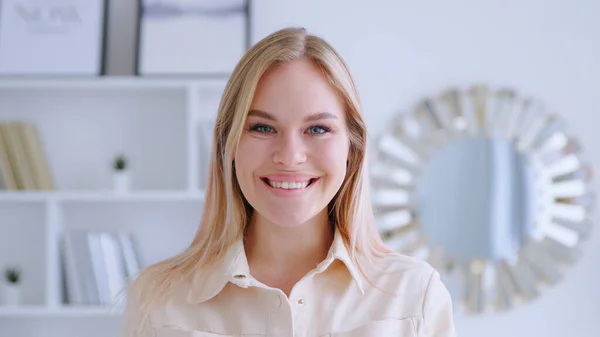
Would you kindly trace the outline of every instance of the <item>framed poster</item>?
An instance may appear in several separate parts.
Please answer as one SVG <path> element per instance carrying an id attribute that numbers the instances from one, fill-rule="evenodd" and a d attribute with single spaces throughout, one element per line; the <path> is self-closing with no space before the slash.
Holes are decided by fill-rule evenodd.
<path id="1" fill-rule="evenodd" d="M 105 0 L 0 0 L 0 75 L 100 75 L 103 71 L 104 38 L 106 26 L 105 22 L 107 7 Z"/>
<path id="2" fill-rule="evenodd" d="M 249 46 L 250 27 L 249 0 L 141 0 L 139 9 L 137 75 L 226 75 L 232 72 L 235 65 Z"/>

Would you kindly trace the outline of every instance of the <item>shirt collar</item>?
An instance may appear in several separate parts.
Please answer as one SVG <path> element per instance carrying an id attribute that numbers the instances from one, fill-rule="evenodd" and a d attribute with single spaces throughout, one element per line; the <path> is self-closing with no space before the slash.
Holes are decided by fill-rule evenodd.
<path id="1" fill-rule="evenodd" d="M 200 303 L 209 300 L 218 294 L 225 286 L 229 282 L 245 288 L 249 287 L 252 281 L 242 238 L 240 238 L 232 245 L 227 250 L 224 256 L 214 267 L 205 269 L 205 272 L 196 272 L 193 277 L 190 289 L 187 296 L 188 301 L 194 303 Z M 362 280 L 358 271 L 350 256 L 340 233 L 336 229 L 333 241 L 327 256 L 317 267 L 317 272 L 324 272 L 336 259 L 343 262 L 361 293 L 364 294 Z"/>

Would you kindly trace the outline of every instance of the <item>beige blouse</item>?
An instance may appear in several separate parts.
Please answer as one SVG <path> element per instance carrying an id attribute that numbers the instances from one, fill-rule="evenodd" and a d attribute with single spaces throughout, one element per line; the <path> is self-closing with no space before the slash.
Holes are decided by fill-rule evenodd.
<path id="1" fill-rule="evenodd" d="M 337 232 L 326 259 L 297 283 L 288 298 L 281 290 L 264 285 L 252 277 L 241 240 L 232 246 L 217 268 L 198 272 L 191 283 L 177 291 L 168 303 L 151 314 L 150 322 L 145 326 L 143 336 L 167 337 L 252 336 L 285 337 L 392 337 L 456 337 L 454 325 L 451 299 L 437 272 L 426 263 L 406 256 L 399 255 L 387 257 L 376 264 L 367 266 L 365 279 L 352 263 L 340 236 Z M 136 308 L 137 301 L 130 296 L 125 309 L 124 326 L 136 323 L 128 320 Z M 122 336 L 129 336 L 124 327 Z"/>

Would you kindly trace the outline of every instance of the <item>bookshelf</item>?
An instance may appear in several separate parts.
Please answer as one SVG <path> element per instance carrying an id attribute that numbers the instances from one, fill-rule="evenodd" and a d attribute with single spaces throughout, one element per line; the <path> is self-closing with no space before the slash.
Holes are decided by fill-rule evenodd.
<path id="1" fill-rule="evenodd" d="M 0 306 L 0 331 L 10 332 L 13 337 L 29 337 L 48 335 L 118 337 L 121 310 L 102 305 L 74 305 L 67 303 L 60 236 L 69 230 L 127 231 L 135 239 L 141 260 L 146 265 L 168 257 L 182 250 L 191 242 L 199 221 L 203 203 L 209 140 L 220 97 L 226 83 L 225 78 L 179 80 L 161 78 L 104 77 L 100 78 L 46 79 L 0 79 L 0 123 L 21 122 L 33 124 L 38 132 L 55 187 L 51 190 L 0 190 L 0 267 L 16 263 L 22 268 L 22 305 L 16 307 Z M 132 187 L 126 192 L 116 191 L 113 186 L 112 161 L 119 152 L 128 156 Z"/>
<path id="2" fill-rule="evenodd" d="M 99 307 L 83 306 L 79 306 L 56 308 L 50 308 L 43 306 L 32 306 L 28 307 L 20 307 L 16 308 L 6 307 L 0 307 L 0 318 L 28 318 L 26 317 L 35 318 L 75 318 L 79 317 L 83 318 L 96 317 L 108 317 L 112 316 L 117 317 L 122 314 L 118 311 L 107 307 L 97 306 Z"/>

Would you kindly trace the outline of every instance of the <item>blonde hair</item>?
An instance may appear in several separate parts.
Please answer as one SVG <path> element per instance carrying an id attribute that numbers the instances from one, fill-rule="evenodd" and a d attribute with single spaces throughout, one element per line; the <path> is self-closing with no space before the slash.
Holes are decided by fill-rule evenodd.
<path id="1" fill-rule="evenodd" d="M 147 267 L 129 286 L 129 293 L 136 296 L 136 314 L 140 315 L 128 324 L 141 325 L 153 308 L 167 300 L 177 284 L 191 276 L 194 271 L 217 261 L 236 240 L 240 239 L 250 219 L 252 210 L 242 194 L 233 170 L 233 158 L 255 90 L 262 75 L 274 66 L 303 58 L 311 60 L 319 69 L 337 91 L 345 104 L 347 126 L 349 131 L 350 153 L 348 168 L 343 184 L 328 206 L 331 222 L 335 225 L 359 270 L 363 271 L 359 259 L 370 261 L 376 257 L 393 253 L 382 242 L 379 234 L 375 227 L 369 192 L 367 167 L 365 163 L 367 144 L 367 131 L 359 109 L 360 104 L 354 80 L 346 64 L 334 48 L 321 38 L 310 34 L 303 28 L 290 27 L 279 30 L 264 38 L 249 49 L 237 65 L 227 83 L 220 103 L 213 136 L 213 147 L 211 155 L 205 202 L 199 227 L 190 245 L 182 253 Z"/>

